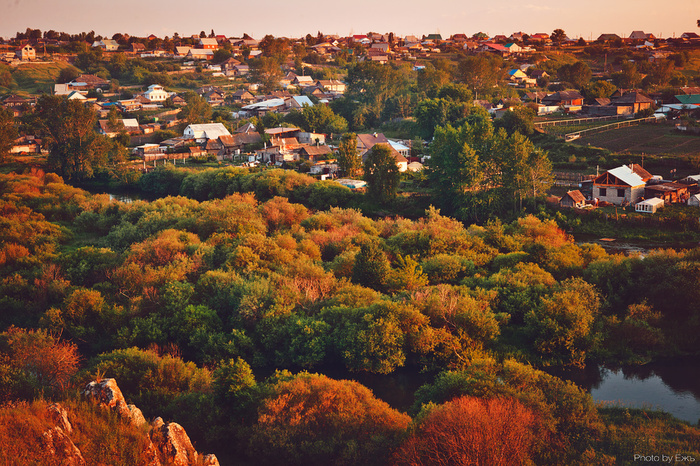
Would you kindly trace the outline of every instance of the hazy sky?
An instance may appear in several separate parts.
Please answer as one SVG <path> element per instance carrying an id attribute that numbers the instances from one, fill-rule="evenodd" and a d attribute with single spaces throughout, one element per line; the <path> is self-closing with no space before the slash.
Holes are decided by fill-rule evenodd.
<path id="1" fill-rule="evenodd" d="M 245 32 L 258 39 L 265 35 L 297 37 L 318 32 L 342 35 L 392 31 L 398 35 L 440 33 L 444 36 L 462 32 L 469 35 L 481 31 L 491 35 L 521 31 L 532 34 L 538 32 L 551 33 L 554 28 L 563 28 L 571 38 L 595 38 L 602 33 L 614 33 L 627 37 L 632 30 L 640 30 L 664 37 L 670 37 L 687 31 L 700 32 L 695 21 L 700 18 L 700 0 L 523 0 L 519 2 L 502 0 L 395 0 L 357 0 L 352 2 L 297 0 L 265 0 L 231 1 L 209 0 L 123 0 L 112 2 L 80 0 L 0 0 L 0 36 L 7 38 L 28 27 L 74 33 L 93 30 L 98 34 L 111 37 L 116 31 L 141 36 L 152 33 L 161 37 L 172 36 L 174 32 L 184 35 L 198 34 L 201 30 L 238 37 Z"/>

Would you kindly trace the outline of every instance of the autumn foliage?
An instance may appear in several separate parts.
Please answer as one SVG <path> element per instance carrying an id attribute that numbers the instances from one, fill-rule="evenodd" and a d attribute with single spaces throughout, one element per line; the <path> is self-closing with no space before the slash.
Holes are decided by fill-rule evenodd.
<path id="1" fill-rule="evenodd" d="M 464 396 L 439 406 L 433 406 L 418 423 L 412 434 L 395 454 L 394 458 L 397 465 L 418 466 L 463 465 L 489 466 L 496 465 L 517 465 L 528 464 L 535 441 L 538 420 L 536 415 L 517 401 L 506 398 L 482 399 Z"/>

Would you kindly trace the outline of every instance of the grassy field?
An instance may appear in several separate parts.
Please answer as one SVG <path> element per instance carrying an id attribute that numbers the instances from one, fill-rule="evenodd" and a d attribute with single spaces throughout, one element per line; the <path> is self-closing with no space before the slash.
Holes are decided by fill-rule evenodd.
<path id="1" fill-rule="evenodd" d="M 670 122 L 663 124 L 646 124 L 607 131 L 590 135 L 583 135 L 576 143 L 580 145 L 587 145 L 604 148 L 619 153 L 661 155 L 679 156 L 686 157 L 697 156 L 700 152 L 700 136 L 688 135 L 678 133 Z"/>
<path id="2" fill-rule="evenodd" d="M 20 94 L 38 94 L 42 92 L 47 92 L 52 93 L 54 84 L 63 68 L 74 68 L 66 62 L 58 61 L 54 62 L 40 62 L 21 64 L 12 72 L 12 76 L 18 87 L 17 89 L 11 90 Z"/>

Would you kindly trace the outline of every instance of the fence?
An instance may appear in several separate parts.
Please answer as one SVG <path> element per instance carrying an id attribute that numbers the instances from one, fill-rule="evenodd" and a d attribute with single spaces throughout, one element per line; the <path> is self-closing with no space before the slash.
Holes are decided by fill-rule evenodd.
<path id="1" fill-rule="evenodd" d="M 594 179 L 596 175 L 586 175 L 581 173 L 575 172 L 553 172 L 554 180 L 554 185 L 557 186 L 569 187 L 573 186 L 578 187 L 580 182 L 587 180 Z"/>
<path id="2" fill-rule="evenodd" d="M 564 135 L 564 139 L 568 142 L 577 139 L 583 135 L 583 134 L 588 135 L 613 129 L 618 129 L 622 127 L 632 126 L 647 122 L 658 122 L 658 120 L 655 116 L 625 121 L 599 126 L 594 128 L 586 129 L 570 133 Z"/>
<path id="3" fill-rule="evenodd" d="M 586 123 L 591 123 L 600 121 L 604 121 L 617 120 L 627 118 L 627 115 L 613 115 L 615 116 L 592 117 L 573 119 L 553 120 L 549 121 L 535 122 L 534 124 L 535 128 L 541 128 L 549 126 L 565 126 Z"/>

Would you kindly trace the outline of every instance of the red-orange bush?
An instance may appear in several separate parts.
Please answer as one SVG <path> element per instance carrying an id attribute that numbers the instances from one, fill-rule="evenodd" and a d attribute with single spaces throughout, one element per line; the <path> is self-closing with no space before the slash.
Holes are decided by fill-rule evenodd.
<path id="1" fill-rule="evenodd" d="M 533 412 L 514 400 L 506 398 L 495 398 L 488 400 L 464 396 L 436 407 L 428 412 L 411 435 L 394 455 L 395 464 L 416 466 L 463 465 L 491 466 L 496 465 L 519 465 L 528 463 L 536 435 L 538 419 Z"/>

